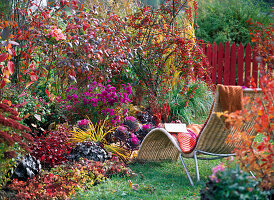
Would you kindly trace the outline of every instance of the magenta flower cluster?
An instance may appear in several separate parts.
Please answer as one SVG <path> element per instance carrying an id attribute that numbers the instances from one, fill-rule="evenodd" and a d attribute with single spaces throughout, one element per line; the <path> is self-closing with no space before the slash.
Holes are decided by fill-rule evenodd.
<path id="1" fill-rule="evenodd" d="M 77 125 L 81 127 L 81 126 L 85 126 L 88 125 L 89 121 L 87 119 L 83 119 L 83 120 L 78 121 Z"/>
<path id="2" fill-rule="evenodd" d="M 132 91 L 131 85 L 129 83 L 125 84 L 122 84 L 122 90 L 117 92 L 117 89 L 109 84 L 105 86 L 95 81 L 91 84 L 90 84 L 83 88 L 77 88 L 73 86 L 68 87 L 66 91 L 68 94 L 65 100 L 65 108 L 69 111 L 76 113 L 74 114 L 79 114 L 85 117 L 85 114 L 90 115 L 93 113 L 102 117 L 107 117 L 108 115 L 112 124 L 118 123 L 120 119 L 116 108 L 127 104 L 132 101 L 128 98 Z"/>
<path id="3" fill-rule="evenodd" d="M 129 120 L 130 121 L 134 122 L 136 119 L 132 116 L 127 116 L 126 118 L 125 116 L 125 121 Z"/>

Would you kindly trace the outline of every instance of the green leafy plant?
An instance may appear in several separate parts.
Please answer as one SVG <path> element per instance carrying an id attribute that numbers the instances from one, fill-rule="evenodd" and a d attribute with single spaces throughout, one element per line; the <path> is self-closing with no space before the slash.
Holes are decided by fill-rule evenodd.
<path id="1" fill-rule="evenodd" d="M 251 27 L 246 21 L 250 18 L 265 25 L 271 22 L 271 15 L 270 17 L 271 10 L 270 6 L 265 3 L 261 1 L 249 0 L 221 0 L 223 1 L 215 0 L 208 1 L 206 0 L 199 0 L 199 8 L 197 16 L 197 21 L 198 27 L 196 33 L 197 38 L 204 40 L 204 41 L 213 43 L 216 42 L 217 44 L 221 42 L 224 44 L 229 41 L 231 45 L 234 41 L 237 44 L 242 43 L 245 45 L 250 42 L 251 42 L 251 38 L 249 34 L 249 28 Z"/>
<path id="2" fill-rule="evenodd" d="M 268 200 L 267 192 L 263 192 L 259 187 L 259 181 L 252 177 L 249 173 L 241 171 L 238 165 L 235 169 L 231 168 L 224 168 L 221 164 L 213 169 L 213 174 L 208 178 L 210 179 L 206 184 L 205 188 L 201 189 L 201 200 L 217 200 L 223 198 L 231 199 L 248 200 Z"/>
<path id="3" fill-rule="evenodd" d="M 205 82 L 197 80 L 193 80 L 187 81 L 181 77 L 173 81 L 169 86 L 169 91 L 167 94 L 168 102 L 170 102 L 170 108 L 171 118 L 178 119 L 188 124 L 195 123 L 202 123 L 205 121 L 210 109 L 214 97 L 210 87 L 207 86 Z M 181 86 L 187 84 L 186 88 Z"/>

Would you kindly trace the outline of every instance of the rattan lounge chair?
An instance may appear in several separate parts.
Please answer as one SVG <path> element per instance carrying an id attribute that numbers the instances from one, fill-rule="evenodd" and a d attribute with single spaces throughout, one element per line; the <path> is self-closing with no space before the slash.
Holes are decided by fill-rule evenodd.
<path id="1" fill-rule="evenodd" d="M 197 159 L 206 160 L 210 160 L 217 159 L 229 156 L 233 156 L 232 152 L 235 144 L 225 142 L 229 134 L 236 134 L 240 129 L 236 130 L 233 127 L 227 128 L 223 118 L 219 118 L 215 113 L 218 112 L 222 112 L 219 97 L 218 86 L 217 89 L 214 104 L 211 113 L 205 126 L 200 133 L 195 147 L 191 152 L 186 154 L 182 152 L 178 142 L 169 132 L 162 128 L 157 128 L 150 131 L 144 139 L 140 147 L 137 158 L 137 161 L 155 161 L 170 160 L 177 161 L 179 156 L 183 166 L 191 185 L 193 185 L 193 182 L 191 178 L 184 162 L 183 158 L 194 158 L 195 162 L 197 181 L 201 180 L 200 179 L 199 174 L 198 163 Z M 243 89 L 243 96 L 249 96 L 250 98 L 254 98 L 262 93 L 259 88 L 256 93 L 253 89 Z M 243 130 L 253 127 L 254 121 L 251 120 L 245 124 L 240 128 Z M 254 130 L 250 131 L 250 135 L 256 135 L 256 133 Z M 198 157 L 199 154 L 210 155 L 205 157 Z"/>

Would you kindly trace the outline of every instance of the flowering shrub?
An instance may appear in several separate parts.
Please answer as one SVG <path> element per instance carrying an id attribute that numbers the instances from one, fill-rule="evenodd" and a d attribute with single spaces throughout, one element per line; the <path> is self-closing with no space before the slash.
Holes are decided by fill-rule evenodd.
<path id="1" fill-rule="evenodd" d="M 41 175 L 29 180 L 25 182 L 16 180 L 13 180 L 12 184 L 8 187 L 18 192 L 16 196 L 17 199 L 68 199 L 76 194 L 76 191 L 81 190 L 90 189 L 94 185 L 99 183 L 114 175 L 121 175 L 126 176 L 130 175 L 131 171 L 130 169 L 125 167 L 117 158 L 113 158 L 111 161 L 101 162 L 97 162 L 84 159 L 79 162 L 72 165 L 64 165 L 52 168 L 50 172 L 43 172 Z"/>
<path id="2" fill-rule="evenodd" d="M 117 91 L 116 87 L 114 87 L 109 84 L 105 86 L 95 81 L 87 86 L 82 88 L 78 88 L 74 86 L 67 87 L 67 96 L 64 101 L 65 105 L 64 106 L 65 112 L 70 122 L 74 123 L 78 119 L 82 119 L 88 116 L 92 123 L 96 123 L 104 118 L 108 117 L 112 125 L 120 122 L 120 114 L 126 114 L 125 106 L 130 102 L 129 96 L 131 93 L 131 87 L 129 83 L 126 85 L 122 84 L 124 92 L 120 91 Z"/>
<path id="3" fill-rule="evenodd" d="M 28 133 L 32 130 L 18 122 L 22 120 L 18 116 L 18 112 L 13 109 L 8 105 L 0 102 L 0 165 L 1 163 L 0 172 L 0 186 L 3 186 L 9 179 L 9 175 L 6 174 L 15 163 L 12 159 L 21 154 L 24 154 L 31 151 L 28 146 L 29 143 L 33 142 L 33 137 Z"/>
<path id="4" fill-rule="evenodd" d="M 21 0 L 12 10 L 14 11 L 10 18 L 10 21 L 1 21 L 0 26 L 1 32 L 3 28 L 13 29 L 11 37 L 13 46 L 19 44 L 14 42 L 15 40 L 21 44 L 12 51 L 10 42 L 4 44 L 8 46 L 10 56 L 6 59 L 8 51 L 1 52 L 0 61 L 4 60 L 6 65 L 9 63 L 10 68 L 6 70 L 5 75 L 15 72 L 14 80 L 19 82 L 23 81 L 28 82 L 27 86 L 34 88 L 34 84 L 46 85 L 50 93 L 62 93 L 65 86 L 71 81 L 76 81 L 81 84 L 83 79 L 89 75 L 94 75 L 96 80 L 105 80 L 116 76 L 120 77 L 120 72 L 127 64 L 125 58 L 128 52 L 128 43 L 125 42 L 130 36 L 130 32 L 126 30 L 125 21 L 117 15 L 110 13 L 104 18 L 97 13 L 96 9 L 86 9 L 83 4 L 76 1 L 61 1 L 60 4 L 51 2 L 48 6 L 42 9 L 38 8 L 35 12 L 31 12 L 26 5 L 32 5 L 32 0 Z M 10 38 L 2 37 L 4 41 Z M 12 55 L 14 62 L 10 61 Z"/>
<path id="5" fill-rule="evenodd" d="M 260 190 L 258 181 L 252 177 L 251 177 L 249 173 L 240 170 L 239 166 L 236 167 L 236 169 L 228 168 L 225 169 L 223 164 L 213 168 L 213 174 L 208 178 L 210 179 L 206 184 L 205 188 L 201 189 L 201 200 L 218 200 L 224 198 L 230 199 L 249 200 L 267 200 L 268 193 Z"/>
<path id="6" fill-rule="evenodd" d="M 57 129 L 58 130 L 49 132 L 47 136 L 43 135 L 39 137 L 36 138 L 32 146 L 31 147 L 32 152 L 31 155 L 40 160 L 43 167 L 48 167 L 50 168 L 63 163 L 67 161 L 66 156 L 66 155 L 70 153 L 71 148 L 68 141 L 68 136 L 70 132 L 70 130 L 61 124 Z"/>

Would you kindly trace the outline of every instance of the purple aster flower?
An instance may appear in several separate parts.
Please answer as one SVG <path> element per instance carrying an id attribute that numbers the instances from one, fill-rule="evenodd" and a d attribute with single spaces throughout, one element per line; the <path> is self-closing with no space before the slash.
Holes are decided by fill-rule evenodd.
<path id="1" fill-rule="evenodd" d="M 106 116 L 107 115 L 106 110 L 102 110 L 103 117 L 104 116 Z"/>
<path id="2" fill-rule="evenodd" d="M 128 83 L 127 82 L 128 87 L 127 85 L 126 90 L 127 94 L 131 94 L 132 93 L 132 89 L 130 84 Z"/>
<path id="3" fill-rule="evenodd" d="M 109 113 L 111 115 L 109 116 L 114 116 L 115 114 L 113 110 L 114 109 L 110 109 Z"/>
<path id="4" fill-rule="evenodd" d="M 109 93 L 105 90 L 103 92 L 102 90 L 102 95 L 105 96 Z"/>
<path id="5" fill-rule="evenodd" d="M 115 90 L 116 92 L 116 88 L 114 87 L 109 88 L 114 92 Z"/>
<path id="6" fill-rule="evenodd" d="M 79 97 L 75 94 L 76 95 L 73 95 L 74 100 L 77 100 L 78 98 Z"/>
<path id="7" fill-rule="evenodd" d="M 115 117 L 116 122 L 118 123 L 119 121 L 119 116 L 117 114 Z"/>

